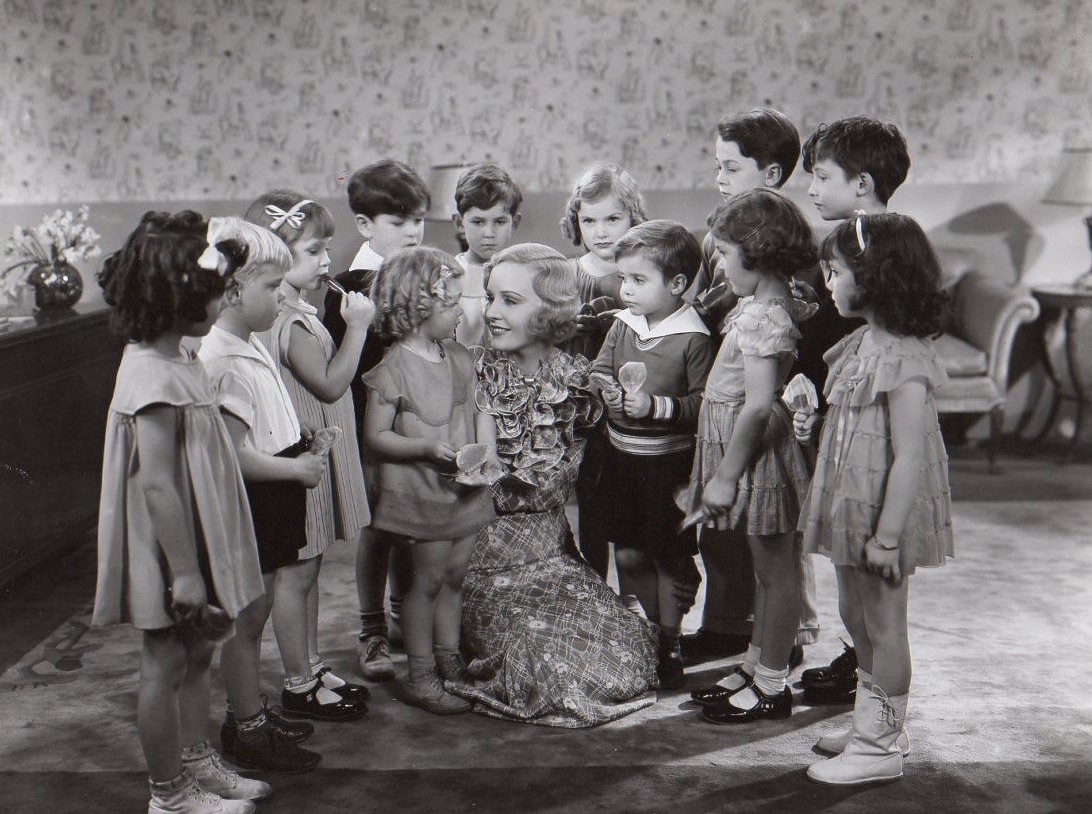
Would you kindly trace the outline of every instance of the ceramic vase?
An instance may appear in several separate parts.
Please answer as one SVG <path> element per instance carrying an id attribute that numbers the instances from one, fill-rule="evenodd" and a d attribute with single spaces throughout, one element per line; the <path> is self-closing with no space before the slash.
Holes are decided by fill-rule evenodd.
<path id="1" fill-rule="evenodd" d="M 59 310 L 72 307 L 79 301 L 83 291 L 83 281 L 77 269 L 62 259 L 53 263 L 36 267 L 29 275 L 28 282 L 35 288 L 35 305 L 41 310 Z"/>

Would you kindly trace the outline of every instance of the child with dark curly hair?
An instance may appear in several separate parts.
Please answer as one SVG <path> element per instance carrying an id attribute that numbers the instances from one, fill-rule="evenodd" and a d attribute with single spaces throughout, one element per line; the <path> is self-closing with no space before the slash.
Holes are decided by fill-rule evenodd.
<path id="1" fill-rule="evenodd" d="M 796 355 L 800 334 L 797 324 L 813 315 L 817 307 L 792 297 L 791 277 L 798 271 L 811 267 L 817 260 L 815 241 L 806 219 L 795 205 L 774 191 L 759 188 L 734 196 L 716 209 L 709 220 L 726 278 L 739 301 L 726 318 L 721 346 L 708 377 L 698 421 L 696 450 L 684 507 L 703 518 L 703 534 L 719 535 L 713 544 L 729 545 L 731 528 L 745 533 L 758 582 L 751 639 L 741 665 L 711 687 L 693 691 L 692 699 L 703 705 L 702 718 L 714 723 L 735 723 L 790 716 L 793 699 L 787 685 L 790 655 L 799 625 L 801 604 L 800 551 L 794 539 L 798 518 L 810 475 L 804 452 L 795 440 L 790 416 L 780 397 Z"/>
<path id="2" fill-rule="evenodd" d="M 453 256 L 433 248 L 418 247 L 401 250 L 383 262 L 370 294 L 376 308 L 375 328 L 392 342 L 381 362 L 362 377 L 370 392 L 364 427 L 365 445 L 379 462 L 378 491 L 372 519 L 373 528 L 392 534 L 409 547 L 415 576 L 403 602 L 402 625 L 409 669 L 402 700 L 440 715 L 470 711 L 471 704 L 446 691 L 441 680 L 460 678 L 466 668 L 460 655 L 462 584 L 478 530 L 495 517 L 489 487 L 464 485 L 455 481 L 458 452 L 470 444 L 485 444 L 485 458 L 495 460 L 496 433 L 492 418 L 479 412 L 474 397 L 476 377 L 472 354 L 452 338 L 461 314 L 462 269 Z"/>
<path id="3" fill-rule="evenodd" d="M 108 415 L 98 529 L 98 570 L 93 625 L 128 623 L 143 633 L 136 725 L 148 767 L 151 797 L 148 812 L 211 811 L 253 812 L 252 799 L 269 795 L 269 784 L 239 777 L 208 744 L 209 670 L 218 635 L 227 635 L 239 614 L 264 593 L 251 514 L 234 447 L 202 363 L 180 344 L 184 337 L 204 337 L 218 317 L 220 301 L 235 270 L 245 261 L 247 251 L 191 210 L 173 214 L 149 211 L 119 250 L 106 259 L 99 279 L 115 330 L 127 339 Z"/>
<path id="4" fill-rule="evenodd" d="M 938 334 L 946 304 L 938 261 L 921 227 L 909 217 L 893 214 L 862 215 L 840 225 L 824 239 L 820 251 L 826 281 L 840 314 L 865 318 L 866 323 L 826 353 L 830 373 L 825 387 L 829 410 L 820 439 L 817 468 L 799 521 L 806 551 L 826 553 L 836 565 L 841 617 L 854 642 L 859 669 L 851 731 L 821 738 L 817 748 L 837 756 L 809 767 L 807 776 L 822 783 L 849 785 L 901 778 L 903 757 L 910 750 L 904 727 L 911 671 L 907 624 L 908 580 L 918 566 L 941 566 L 954 554 L 946 454 L 932 394 L 947 377 L 930 337 Z M 798 437 L 809 438 L 803 413 L 793 417 Z"/>

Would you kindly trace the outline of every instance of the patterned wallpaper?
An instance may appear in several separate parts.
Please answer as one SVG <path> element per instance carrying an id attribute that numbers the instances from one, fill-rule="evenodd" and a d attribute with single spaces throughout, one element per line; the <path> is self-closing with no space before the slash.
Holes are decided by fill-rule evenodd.
<path id="1" fill-rule="evenodd" d="M 712 187 L 712 130 L 720 114 L 767 103 L 782 108 L 806 131 L 819 122 L 861 112 L 901 124 L 912 143 L 914 181 L 1004 181 L 1045 183 L 1063 143 L 1087 139 L 1092 108 L 1092 0 L 365 0 L 1 0 L 0 63 L 10 67 L 11 80 L 0 85 L 0 203 L 86 200 L 248 198 L 269 186 L 294 185 L 320 195 L 337 193 L 352 169 L 383 156 L 399 157 L 423 170 L 431 164 L 492 159 L 507 167 L 529 191 L 565 189 L 584 164 L 603 159 L 621 161 L 646 189 Z"/>

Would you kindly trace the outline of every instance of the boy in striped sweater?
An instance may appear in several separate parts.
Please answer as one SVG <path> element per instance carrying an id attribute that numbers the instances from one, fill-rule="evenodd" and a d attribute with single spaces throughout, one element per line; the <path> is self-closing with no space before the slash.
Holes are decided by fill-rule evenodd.
<path id="1" fill-rule="evenodd" d="M 685 227 L 673 221 L 653 220 L 632 227 L 616 245 L 616 261 L 622 281 L 621 296 L 625 309 L 618 313 L 592 368 L 607 409 L 609 446 L 601 488 L 609 508 L 604 524 L 614 545 L 621 592 L 636 594 L 648 618 L 660 626 L 659 676 L 662 689 L 678 689 L 684 679 L 678 641 L 683 611 L 674 595 L 675 581 L 690 575 L 697 550 L 693 529 L 678 533 L 682 515 L 672 499 L 676 488 L 688 481 L 693 454 L 695 428 L 706 377 L 716 351 L 707 326 L 683 297 L 701 264 L 701 245 Z"/>

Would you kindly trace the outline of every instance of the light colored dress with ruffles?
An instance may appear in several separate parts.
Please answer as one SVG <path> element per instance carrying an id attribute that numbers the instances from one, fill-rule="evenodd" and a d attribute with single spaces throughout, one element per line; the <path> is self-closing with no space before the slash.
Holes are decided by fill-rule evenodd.
<path id="1" fill-rule="evenodd" d="M 921 465 L 917 477 L 915 500 L 900 539 L 900 568 L 904 574 L 912 574 L 917 566 L 940 566 L 953 554 L 953 536 L 946 450 L 939 426 L 933 393 L 948 377 L 930 339 L 873 333 L 874 345 L 863 354 L 860 345 L 870 328 L 864 325 L 830 349 L 824 357 L 830 369 L 825 389 L 829 408 L 820 441 L 815 475 L 801 514 L 800 526 L 806 551 L 827 554 L 837 566 L 861 566 L 865 543 L 875 532 L 893 459 L 887 394 L 914 377 L 925 379 L 928 389 L 926 431 Z"/>
<path id="2" fill-rule="evenodd" d="M 300 297 L 286 300 L 271 330 L 260 335 L 274 359 L 285 388 L 288 392 L 301 424 L 314 427 L 338 427 L 342 430 L 330 451 L 327 468 L 317 487 L 307 490 L 307 508 L 306 523 L 307 545 L 298 552 L 300 561 L 322 555 L 333 540 L 356 541 L 360 530 L 371 522 L 359 448 L 357 443 L 352 393 L 349 389 L 333 403 L 326 403 L 315 396 L 289 367 L 288 352 L 292 325 L 299 325 L 319 342 L 328 362 L 337 351 L 332 338 L 317 316 L 317 309 Z"/>
<path id="3" fill-rule="evenodd" d="M 815 306 L 789 297 L 762 301 L 749 297 L 741 299 L 726 318 L 721 346 L 708 376 L 699 415 L 694 460 L 689 487 L 679 498 L 679 505 L 687 512 L 699 506 L 702 488 L 713 478 L 728 449 L 735 426 L 745 402 L 744 356 L 777 358 L 780 387 L 783 387 L 794 359 L 800 334 L 796 324 L 815 313 Z M 757 536 L 781 535 L 795 530 L 811 474 L 803 449 L 794 437 L 791 416 L 780 399 L 775 399 L 764 435 L 750 465 L 744 471 L 738 483 L 738 497 L 730 517 L 707 521 L 708 526 L 723 529 L 740 523 L 747 534 Z"/>
<path id="4" fill-rule="evenodd" d="M 601 415 L 601 406 L 587 388 L 590 363 L 555 350 L 533 377 L 525 377 L 512 361 L 479 348 L 478 408 L 497 418 L 498 452 L 509 475 L 492 488 L 498 518 L 480 531 L 464 584 L 462 642 L 475 658 L 471 668 L 484 665 L 496 672 L 493 677 L 470 684 L 447 682 L 448 690 L 475 702 L 475 711 L 496 718 L 567 728 L 585 728 L 615 720 L 654 703 L 657 685 L 656 629 L 645 619 L 627 610 L 603 580 L 576 556 L 564 507 L 579 469 L 584 442 L 573 434 L 590 426 Z"/>
<path id="5" fill-rule="evenodd" d="M 155 535 L 146 495 L 139 482 L 142 460 L 135 416 L 149 407 L 166 405 L 175 411 L 178 454 L 173 478 L 185 510 L 182 532 L 196 551 L 210 601 L 234 617 L 264 592 L 250 511 L 234 448 L 203 366 L 191 351 L 176 359 L 165 358 L 153 349 L 130 343 L 124 351 L 107 420 L 98 524 L 98 573 L 92 624 L 103 625 L 128 622 L 138 629 L 165 629 L 176 623 L 169 613 L 168 589 L 171 581 L 167 560 Z"/>

